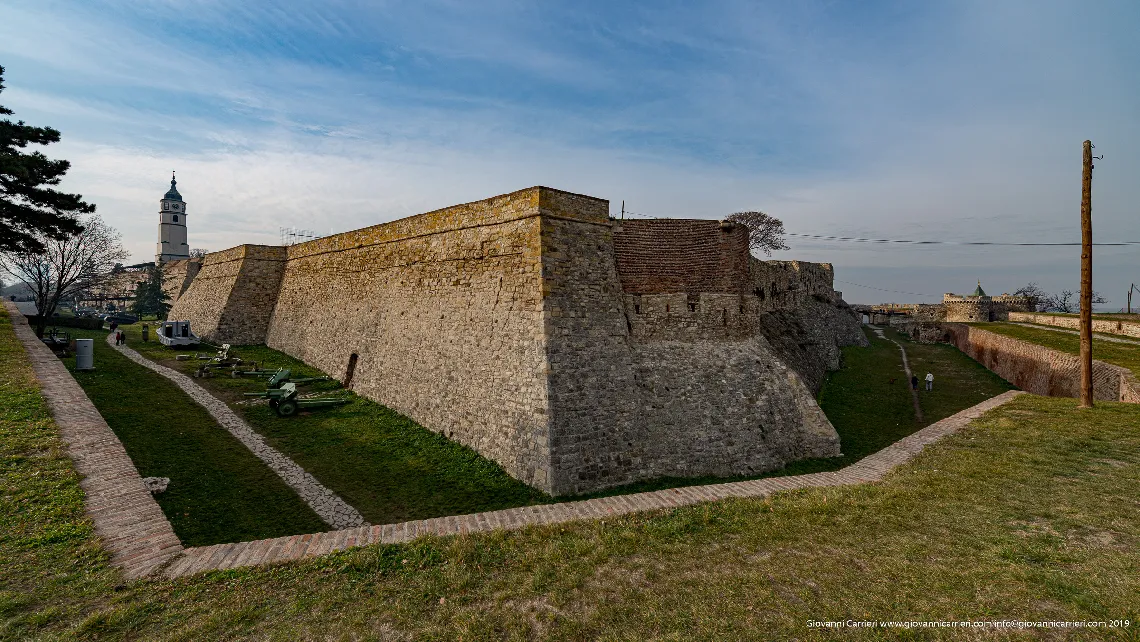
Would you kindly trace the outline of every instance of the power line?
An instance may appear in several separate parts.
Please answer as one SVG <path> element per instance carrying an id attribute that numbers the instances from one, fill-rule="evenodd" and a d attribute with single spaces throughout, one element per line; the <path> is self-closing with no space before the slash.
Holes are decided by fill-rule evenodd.
<path id="1" fill-rule="evenodd" d="M 887 292 L 898 293 L 917 296 L 937 297 L 941 295 L 908 292 L 886 289 L 849 282 L 837 279 L 834 280 L 837 282 L 849 285 Z"/>
<path id="2" fill-rule="evenodd" d="M 785 233 L 787 236 L 817 240 L 887 244 L 934 245 L 987 246 L 1080 246 L 1081 242 L 1007 242 L 985 241 L 925 241 L 890 239 L 875 239 L 792 233 Z M 1140 245 L 1140 241 L 1128 241 L 1126 242 L 1111 242 L 1093 243 L 1099 246 L 1125 246 Z"/>
<path id="3" fill-rule="evenodd" d="M 813 240 L 881 244 L 932 245 L 983 246 L 1051 247 L 1080 246 L 1082 242 L 1011 242 L 989 241 L 942 241 L 866 238 L 794 233 L 786 232 L 786 236 Z M 1140 241 L 1125 241 L 1123 242 L 1109 242 L 1093 243 L 1097 246 L 1133 246 L 1140 245 Z M 662 217 L 624 209 L 624 215 L 655 219 L 665 219 L 670 217 Z"/>

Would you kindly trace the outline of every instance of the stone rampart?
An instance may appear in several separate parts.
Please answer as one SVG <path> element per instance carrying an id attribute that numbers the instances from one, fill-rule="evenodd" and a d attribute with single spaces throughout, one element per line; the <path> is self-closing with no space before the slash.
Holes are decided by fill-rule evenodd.
<path id="1" fill-rule="evenodd" d="M 540 488 L 549 489 L 547 370 L 543 324 L 543 283 L 540 262 L 540 189 L 535 188 L 291 246 L 276 310 L 266 340 L 269 346 L 295 356 L 341 380 L 358 393 L 389 406 L 500 463 L 511 475 Z"/>
<path id="2" fill-rule="evenodd" d="M 191 320 L 194 333 L 210 342 L 237 344 L 264 344 L 271 316 L 275 307 L 282 274 L 285 268 L 286 248 L 273 246 L 244 245 L 210 254 L 202 260 L 201 267 L 189 286 L 170 311 L 168 319 Z"/>
<path id="3" fill-rule="evenodd" d="M 1080 364 L 1077 356 L 963 324 L 948 323 L 943 326 L 951 343 L 963 352 L 1017 387 L 1035 394 L 1059 397 L 1079 397 L 1080 383 Z M 1093 365 L 1094 399 L 1140 403 L 1140 385 L 1131 371 L 1121 367 L 1094 360 Z"/>
<path id="4" fill-rule="evenodd" d="M 163 274 L 163 289 L 171 297 L 169 302 L 172 306 L 189 287 L 201 268 L 202 262 L 201 258 L 192 258 L 169 261 L 162 264 Z"/>
<path id="5" fill-rule="evenodd" d="M 1066 316 L 1046 314 L 1019 312 L 1009 312 L 1009 321 L 1047 325 L 1076 330 L 1080 330 L 1080 320 L 1078 316 Z M 1126 320 L 1115 320 L 1092 318 L 1092 325 L 1093 332 L 1140 338 L 1140 323 Z"/>
<path id="6" fill-rule="evenodd" d="M 855 317 L 832 289 L 830 265 L 784 262 L 772 267 L 748 257 L 746 229 L 713 221 L 610 221 L 608 201 L 537 187 L 284 248 L 244 246 L 206 256 L 200 272 L 175 306 L 171 318 L 190 319 L 196 332 L 216 341 L 269 344 L 333 375 L 360 394 L 387 405 L 499 462 L 511 475 L 555 495 L 579 493 L 664 475 L 737 475 L 779 468 L 793 459 L 838 455 L 838 437 L 798 374 L 803 364 L 790 363 L 765 339 L 760 312 L 789 312 L 798 322 L 795 355 L 837 368 L 839 343 L 864 339 Z M 661 223 L 664 243 L 699 268 L 689 275 L 679 268 L 647 269 L 637 261 L 663 262 L 642 252 L 652 226 Z M 793 314 L 751 291 L 754 268 L 779 287 L 772 294 L 804 309 Z"/>

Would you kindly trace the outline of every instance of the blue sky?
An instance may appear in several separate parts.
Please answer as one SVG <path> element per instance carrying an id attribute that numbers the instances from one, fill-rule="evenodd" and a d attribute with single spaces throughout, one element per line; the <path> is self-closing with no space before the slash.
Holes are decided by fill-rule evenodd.
<path id="1" fill-rule="evenodd" d="M 762 209 L 783 219 L 789 231 L 813 234 L 947 240 L 1079 241 L 1080 145 L 1088 137 L 1104 155 L 1093 183 L 1096 240 L 1140 240 L 1140 2 L 849 2 L 278 2 L 202 0 L 79 2 L 8 0 L 0 5 L 0 63 L 8 69 L 2 103 L 30 123 L 59 127 L 65 140 L 47 151 L 74 162 L 64 186 L 93 200 L 139 261 L 153 258 L 157 204 L 174 168 L 189 209 L 191 245 L 216 250 L 244 242 L 276 243 L 279 226 L 342 231 L 539 184 L 608 198 L 614 208 L 660 216 L 717 218 L 742 209 Z M 1010 291 L 1032 279 L 1053 290 L 1077 287 L 1079 251 L 1072 249 L 895 248 L 795 240 L 779 257 L 833 262 L 847 300 L 860 302 L 934 300 L 944 291 L 967 291 L 979 277 L 990 292 Z M 1140 247 L 1097 249 L 1096 287 L 1119 309 L 1129 282 L 1140 281 Z M 920 298 L 852 284 L 934 295 Z"/>

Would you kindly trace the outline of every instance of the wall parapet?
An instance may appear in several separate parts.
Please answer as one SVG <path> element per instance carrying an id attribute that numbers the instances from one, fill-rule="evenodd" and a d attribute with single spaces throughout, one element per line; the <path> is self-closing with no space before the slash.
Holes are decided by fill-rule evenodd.
<path id="1" fill-rule="evenodd" d="M 1009 312 L 1010 321 L 1052 326 L 1076 330 L 1080 330 L 1080 318 L 1075 316 L 1064 316 L 1049 314 L 1017 312 Z M 1092 322 L 1092 328 L 1093 332 L 1140 338 L 1140 323 L 1126 320 L 1118 320 L 1100 319 L 1093 317 Z"/>
<path id="2" fill-rule="evenodd" d="M 1017 387 L 1032 393 L 1047 396 L 1076 398 L 1080 396 L 1080 362 L 1077 356 L 971 326 L 957 323 L 945 323 L 943 327 L 951 343 L 966 354 Z M 1130 370 L 1094 359 L 1093 364 L 1094 398 L 1098 400 L 1140 403 L 1140 384 Z"/>

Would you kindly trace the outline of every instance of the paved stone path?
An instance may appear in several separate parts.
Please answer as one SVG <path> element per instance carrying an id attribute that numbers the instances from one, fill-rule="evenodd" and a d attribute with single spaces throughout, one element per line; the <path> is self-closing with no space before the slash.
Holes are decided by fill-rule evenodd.
<path id="1" fill-rule="evenodd" d="M 531 525 L 553 524 L 618 516 L 643 511 L 669 509 L 733 497 L 764 497 L 781 491 L 807 488 L 850 485 L 877 481 L 894 468 L 912 459 L 926 446 L 965 427 L 974 419 L 1025 392 L 1009 391 L 926 427 L 876 453 L 838 471 L 671 489 L 563 503 L 523 507 L 475 514 L 444 517 L 328 532 L 187 549 L 162 572 L 166 577 L 175 578 L 208 571 L 304 559 L 358 546 L 407 542 L 424 535 L 443 536 L 491 531 L 496 529 L 515 530 Z"/>
<path id="2" fill-rule="evenodd" d="M 239 417 L 222 401 L 216 398 L 186 375 L 151 361 L 127 346 L 115 346 L 112 333 L 107 335 L 107 343 L 133 361 L 171 380 L 197 403 L 206 409 L 213 418 L 283 479 L 317 514 L 321 519 L 334 528 L 339 529 L 369 525 L 360 513 L 288 457 L 265 442 L 264 438 Z"/>
<path id="3" fill-rule="evenodd" d="M 1079 335 L 1079 331 L 1055 326 L 1043 325 L 1020 322 L 1007 322 L 1011 324 L 1036 329 L 1050 330 L 1051 331 Z M 1094 340 L 1136 345 L 1140 345 L 1140 340 L 1128 339 L 1112 336 L 1102 333 L 1094 333 Z"/>
<path id="4" fill-rule="evenodd" d="M 133 579 L 148 575 L 182 551 L 183 547 L 161 509 L 144 485 L 138 471 L 119 440 L 59 358 L 37 338 L 24 317 L 10 302 L 4 302 L 16 334 L 24 347 L 68 452 L 81 479 L 80 485 L 85 495 L 85 510 L 113 563 L 121 568 L 126 578 Z"/>
<path id="5" fill-rule="evenodd" d="M 879 326 L 870 326 L 877 336 L 893 343 L 898 347 L 901 353 L 906 379 L 905 384 L 911 393 L 916 420 L 920 422 L 924 421 L 924 417 L 921 408 L 917 389 L 912 385 L 911 380 L 913 375 L 910 368 L 905 348 L 898 342 L 886 337 L 883 331 Z"/>

